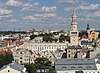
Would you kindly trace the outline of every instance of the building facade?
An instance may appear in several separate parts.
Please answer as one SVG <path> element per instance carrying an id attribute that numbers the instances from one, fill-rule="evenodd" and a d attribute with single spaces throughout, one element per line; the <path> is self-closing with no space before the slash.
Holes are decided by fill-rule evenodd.
<path id="1" fill-rule="evenodd" d="M 83 55 L 81 46 L 68 46 L 66 50 L 67 59 L 76 58 L 82 58 Z"/>
<path id="2" fill-rule="evenodd" d="M 98 62 L 99 61 L 94 58 L 88 58 L 82 59 L 74 58 L 72 59 L 59 59 L 55 60 L 55 68 L 57 72 L 58 73 L 76 73 L 76 71 L 83 71 L 83 73 L 100 73 L 100 63 Z"/>
<path id="3" fill-rule="evenodd" d="M 38 56 L 34 51 L 34 53 L 30 50 L 21 48 L 19 49 L 18 49 L 14 51 L 13 50 L 13 55 L 15 62 L 20 63 L 18 64 L 30 63 L 34 63 L 34 59 L 35 61 Z"/>
<path id="4" fill-rule="evenodd" d="M 27 73 L 26 68 L 23 66 L 15 62 L 13 62 L 9 64 L 4 66 L 0 69 L 0 73 Z"/>
<path id="5" fill-rule="evenodd" d="M 46 42 L 41 43 L 29 42 L 24 42 L 23 45 L 20 46 L 20 48 L 25 48 L 32 51 L 33 52 L 34 51 L 38 53 L 42 51 L 54 52 L 58 50 L 58 49 L 62 49 L 63 50 L 67 48 L 67 44 L 65 43 L 44 43 Z"/>
<path id="6" fill-rule="evenodd" d="M 78 25 L 77 20 L 77 18 L 75 10 L 73 10 L 72 18 L 71 25 L 70 37 L 70 41 L 71 45 L 78 45 L 78 35 L 79 33 L 77 29 L 77 23 Z"/>

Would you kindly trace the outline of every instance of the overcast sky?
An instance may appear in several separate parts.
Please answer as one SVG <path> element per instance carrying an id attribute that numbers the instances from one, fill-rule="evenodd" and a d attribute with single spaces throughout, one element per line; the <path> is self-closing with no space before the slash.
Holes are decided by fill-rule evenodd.
<path id="1" fill-rule="evenodd" d="M 90 26 L 96 29 L 100 29 L 100 0 L 0 0 L 0 30 L 25 30 L 36 29 L 40 30 L 45 29 L 70 29 L 71 17 L 72 12 L 73 8 L 76 8 L 77 15 L 78 17 L 78 26 L 79 30 L 85 30 L 86 27 L 89 22 Z"/>

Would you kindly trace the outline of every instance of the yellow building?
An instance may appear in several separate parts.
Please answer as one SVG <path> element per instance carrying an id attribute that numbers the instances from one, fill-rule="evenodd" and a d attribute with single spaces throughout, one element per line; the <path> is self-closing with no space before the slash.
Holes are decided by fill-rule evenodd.
<path id="1" fill-rule="evenodd" d="M 81 46 L 68 46 L 66 50 L 67 55 L 67 59 L 76 58 L 82 58 L 83 55 Z"/>
<path id="2" fill-rule="evenodd" d="M 98 34 L 100 34 L 94 30 L 90 30 L 88 34 L 88 38 L 92 41 L 97 39 L 98 38 Z"/>

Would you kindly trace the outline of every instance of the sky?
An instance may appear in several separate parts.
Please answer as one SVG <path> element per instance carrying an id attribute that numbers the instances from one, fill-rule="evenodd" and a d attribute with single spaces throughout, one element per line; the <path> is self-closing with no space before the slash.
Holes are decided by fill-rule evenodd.
<path id="1" fill-rule="evenodd" d="M 76 11 L 78 24 L 78 30 L 85 30 L 88 23 L 89 25 L 90 23 L 90 27 L 95 29 L 98 30 L 100 29 L 100 0 L 0 0 L 0 31 L 17 30 L 30 30 L 32 29 L 41 30 L 45 29 L 43 30 L 49 29 L 70 30 L 71 24 L 71 17 L 73 9 L 77 10 Z"/>

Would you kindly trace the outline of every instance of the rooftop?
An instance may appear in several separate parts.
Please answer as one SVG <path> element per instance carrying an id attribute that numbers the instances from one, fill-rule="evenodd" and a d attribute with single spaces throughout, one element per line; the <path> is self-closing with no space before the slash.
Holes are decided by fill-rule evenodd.
<path id="1" fill-rule="evenodd" d="M 72 59 L 57 59 L 55 62 L 56 70 L 96 70 L 97 68 L 96 69 L 95 59 L 93 58 L 88 58 L 82 59 L 74 58 Z"/>

